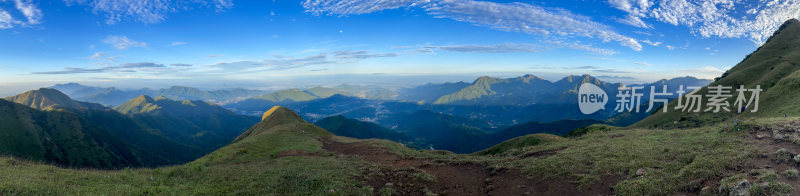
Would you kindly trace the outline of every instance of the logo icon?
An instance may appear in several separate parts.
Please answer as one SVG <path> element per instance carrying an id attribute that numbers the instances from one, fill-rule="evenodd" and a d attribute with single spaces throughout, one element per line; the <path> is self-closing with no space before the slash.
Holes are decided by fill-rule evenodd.
<path id="1" fill-rule="evenodd" d="M 591 114 L 605 108 L 605 106 L 608 101 L 608 96 L 604 90 L 597 86 L 593 84 L 589 83 L 583 83 L 580 87 L 578 93 L 578 103 L 580 111 L 584 114 Z"/>

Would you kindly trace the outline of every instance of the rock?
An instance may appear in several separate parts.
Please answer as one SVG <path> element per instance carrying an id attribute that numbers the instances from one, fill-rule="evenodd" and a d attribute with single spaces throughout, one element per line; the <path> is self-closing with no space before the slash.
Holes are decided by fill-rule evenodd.
<path id="1" fill-rule="evenodd" d="M 732 196 L 748 196 L 750 191 L 751 185 L 748 180 L 744 179 L 738 183 L 734 186 L 730 188 L 727 194 L 727 195 Z"/>
<path id="2" fill-rule="evenodd" d="M 698 195 L 711 195 L 711 187 L 707 186 L 703 187 L 700 191 L 700 194 Z"/>
<path id="3" fill-rule="evenodd" d="M 487 193 L 493 190 L 494 190 L 494 186 L 493 185 L 490 185 L 486 186 L 486 191 Z"/>
<path id="4" fill-rule="evenodd" d="M 644 176 L 646 174 L 646 170 L 642 168 L 638 169 L 635 173 L 636 176 Z"/>
<path id="5" fill-rule="evenodd" d="M 797 155 L 793 157 L 793 161 L 798 164 L 800 164 L 800 154 Z"/>
<path id="6" fill-rule="evenodd" d="M 782 162 L 788 162 L 793 158 L 792 153 L 791 153 L 787 150 L 783 148 L 781 148 L 777 150 L 774 155 L 776 157 L 773 159 L 779 163 Z"/>

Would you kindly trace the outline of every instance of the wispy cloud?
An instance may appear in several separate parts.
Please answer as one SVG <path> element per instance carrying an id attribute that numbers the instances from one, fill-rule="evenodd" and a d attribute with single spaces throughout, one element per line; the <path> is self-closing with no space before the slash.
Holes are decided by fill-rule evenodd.
<path id="1" fill-rule="evenodd" d="M 583 44 L 575 42 L 570 42 L 554 40 L 545 41 L 545 43 L 551 44 L 553 47 L 560 48 L 569 48 L 577 50 L 581 50 L 586 51 L 593 54 L 606 55 L 613 55 L 618 53 L 617 51 L 610 49 L 597 48 L 587 44 Z"/>
<path id="2" fill-rule="evenodd" d="M 651 66 L 653 65 L 645 62 L 634 62 L 634 64 L 646 66 Z"/>
<path id="3" fill-rule="evenodd" d="M 100 65 L 109 66 L 115 63 L 118 57 L 119 56 L 116 56 L 110 55 L 104 52 L 97 52 L 90 56 L 89 59 L 94 61 L 96 63 L 94 64 Z"/>
<path id="4" fill-rule="evenodd" d="M 360 51 L 337 51 L 333 52 L 333 54 L 336 58 L 345 59 L 366 59 L 370 58 L 387 57 L 395 57 L 399 55 L 396 53 L 371 53 L 368 51 L 362 50 Z"/>
<path id="5" fill-rule="evenodd" d="M 652 46 L 658 46 L 662 44 L 662 42 L 655 42 L 648 40 L 642 40 L 642 42 Z"/>
<path id="6" fill-rule="evenodd" d="M 479 53 L 530 53 L 539 52 L 544 49 L 541 46 L 532 44 L 524 44 L 502 43 L 504 44 L 486 45 L 455 45 L 433 46 L 425 46 L 424 48 L 439 50 L 450 52 L 456 52 Z"/>
<path id="7" fill-rule="evenodd" d="M 15 7 L 25 16 L 27 20 L 27 24 L 40 24 L 43 17 L 43 13 L 38 7 L 38 6 L 33 3 L 32 0 L 15 0 Z"/>
<path id="8" fill-rule="evenodd" d="M 93 73 L 99 73 L 112 71 L 121 72 L 134 72 L 138 69 L 149 68 L 160 68 L 167 67 L 162 64 L 158 64 L 150 62 L 142 62 L 138 63 L 129 63 L 123 64 L 116 66 L 109 66 L 98 68 L 80 68 L 68 67 L 64 70 L 58 71 L 36 72 L 31 73 L 34 74 L 57 75 L 60 74 L 70 74 Z"/>
<path id="9" fill-rule="evenodd" d="M 169 66 L 178 67 L 189 67 L 193 66 L 192 64 L 176 63 L 172 64 Z"/>
<path id="10" fill-rule="evenodd" d="M 429 15 L 439 18 L 447 18 L 499 30 L 513 32 L 519 32 L 550 37 L 573 37 L 598 38 L 604 42 L 611 41 L 617 42 L 636 51 L 640 51 L 642 47 L 635 39 L 619 34 L 606 25 L 593 21 L 588 17 L 575 14 L 563 9 L 548 8 L 526 3 L 500 3 L 485 1 L 463 0 L 399 0 L 395 1 L 379 0 L 306 0 L 303 5 L 307 12 L 318 14 L 349 15 L 373 13 L 383 10 L 390 9 L 419 7 L 424 9 Z"/>
<path id="11" fill-rule="evenodd" d="M 580 66 L 576 67 L 561 67 L 564 69 L 598 69 L 601 67 L 593 66 Z"/>
<path id="12" fill-rule="evenodd" d="M 724 70 L 716 67 L 708 66 L 704 66 L 706 67 L 701 67 L 697 68 L 689 69 L 678 70 L 677 73 L 682 74 L 691 75 L 696 77 L 705 79 L 709 79 L 720 76 L 726 71 Z"/>
<path id="13" fill-rule="evenodd" d="M 154 23 L 158 23 L 165 20 L 168 14 L 182 10 L 189 9 L 195 7 L 213 6 L 219 12 L 226 10 L 233 6 L 232 0 L 196 0 L 192 1 L 172 0 L 154 0 L 150 1 L 134 0 L 64 0 L 67 5 L 83 5 L 91 7 L 94 13 L 101 13 L 105 15 L 107 24 L 115 24 L 122 21 L 127 20 L 148 24 Z"/>
<path id="14" fill-rule="evenodd" d="M 319 54 L 311 56 L 297 58 L 293 57 L 276 56 L 275 59 L 256 61 L 241 61 L 222 63 L 218 63 L 213 66 L 221 68 L 224 70 L 233 71 L 246 71 L 250 72 L 257 71 L 269 71 L 293 69 L 312 65 L 329 64 L 334 64 L 338 61 L 330 60 L 326 54 Z"/>
<path id="15" fill-rule="evenodd" d="M 613 69 L 598 69 L 593 71 L 596 71 L 594 72 L 605 73 L 629 73 L 631 72 L 625 71 L 624 71 Z"/>
<path id="16" fill-rule="evenodd" d="M 0 9 L 0 29 L 8 29 L 13 27 L 14 21 L 14 20 L 10 14 L 10 13 L 2 9 Z"/>
<path id="17" fill-rule="evenodd" d="M 721 0 L 701 0 L 697 1 L 673 0 L 652 1 L 648 0 L 608 0 L 609 4 L 613 7 L 626 12 L 628 17 L 639 18 L 637 19 L 647 18 L 673 25 L 687 27 L 693 32 L 703 37 L 740 38 L 748 38 L 755 43 L 761 44 L 786 20 L 800 17 L 800 4 L 797 0 L 745 1 Z M 742 8 L 751 8 L 746 11 Z"/>
<path id="18" fill-rule="evenodd" d="M 0 8 L 0 29 L 9 29 L 15 26 L 22 26 L 40 24 L 44 14 L 32 0 L 13 0 L 14 6 L 19 13 L 26 18 L 23 20 L 18 20 L 14 18 L 10 12 Z M 6 2 L 6 0 L 0 0 L 0 3 Z"/>
<path id="19" fill-rule="evenodd" d="M 169 45 L 172 46 L 177 46 L 189 44 L 186 42 L 173 42 Z"/>
<path id="20" fill-rule="evenodd" d="M 101 41 L 105 42 L 104 43 L 112 45 L 115 48 L 119 50 L 125 50 L 132 47 L 146 47 L 149 45 L 146 43 L 133 40 L 132 40 L 125 36 L 115 35 L 110 35 Z"/>
<path id="21" fill-rule="evenodd" d="M 600 75 L 595 77 L 602 79 L 617 80 L 631 80 L 635 79 L 635 78 L 627 76 L 608 75 Z"/>

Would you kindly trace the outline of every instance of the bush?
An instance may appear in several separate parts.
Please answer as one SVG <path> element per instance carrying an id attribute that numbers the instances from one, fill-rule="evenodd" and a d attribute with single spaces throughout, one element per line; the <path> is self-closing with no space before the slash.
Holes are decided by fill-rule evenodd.
<path id="1" fill-rule="evenodd" d="M 784 170 L 784 175 L 789 179 L 798 179 L 796 178 L 800 177 L 800 173 L 797 169 L 791 168 L 793 169 L 789 169 L 785 171 Z"/>

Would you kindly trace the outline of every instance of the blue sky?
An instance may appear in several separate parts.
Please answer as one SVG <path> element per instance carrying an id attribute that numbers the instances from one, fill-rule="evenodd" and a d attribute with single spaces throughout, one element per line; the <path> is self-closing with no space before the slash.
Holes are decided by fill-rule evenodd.
<path id="1" fill-rule="evenodd" d="M 131 88 L 182 85 L 210 88 L 232 87 L 265 88 L 307 87 L 316 85 L 359 84 L 376 84 L 400 87 L 430 82 L 469 81 L 480 75 L 510 77 L 533 74 L 552 81 L 571 74 L 590 74 L 607 81 L 633 83 L 688 75 L 708 79 L 718 76 L 762 44 L 783 21 L 800 16 L 800 0 L 760 0 L 740 1 L 718 0 L 670 0 L 524 1 L 434 0 L 322 0 L 288 1 L 194 0 L 190 1 L 82 0 L 46 1 L 22 0 L 0 0 L 0 79 L 0 95 L 13 94 L 32 88 L 67 82 L 79 82 L 92 85 Z"/>

